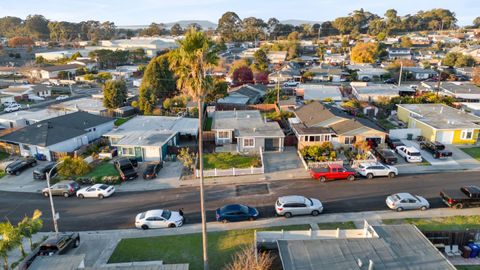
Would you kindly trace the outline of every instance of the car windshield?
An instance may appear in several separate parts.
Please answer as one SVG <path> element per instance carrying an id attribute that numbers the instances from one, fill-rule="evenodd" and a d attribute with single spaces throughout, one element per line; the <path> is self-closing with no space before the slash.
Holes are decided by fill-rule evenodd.
<path id="1" fill-rule="evenodd" d="M 417 152 L 410 152 L 410 154 L 409 152 L 410 156 L 421 156 L 421 153 Z"/>
<path id="2" fill-rule="evenodd" d="M 313 206 L 313 201 L 309 198 L 307 198 L 306 200 L 307 204 L 306 202 L 307 205 L 310 204 L 310 206 Z"/>
<path id="3" fill-rule="evenodd" d="M 139 217 L 140 219 L 144 219 L 145 218 L 145 214 L 147 213 L 143 212 L 142 212 Z"/>
<path id="4" fill-rule="evenodd" d="M 243 205 L 240 206 L 240 211 L 244 213 L 248 213 L 249 211 L 248 207 Z"/>
<path id="5" fill-rule="evenodd" d="M 161 213 L 163 214 L 161 215 L 164 219 L 169 220 L 171 216 L 171 211 L 167 210 L 165 210 Z"/>
<path id="6" fill-rule="evenodd" d="M 421 201 L 421 200 L 417 195 L 413 195 L 413 196 L 417 201 Z"/>
<path id="7" fill-rule="evenodd" d="M 393 201 L 397 201 L 402 199 L 397 195 L 393 195 L 395 196 L 392 196 L 393 200 Z"/>
<path id="8" fill-rule="evenodd" d="M 361 169 L 365 168 L 367 166 L 360 164 L 358 167 Z"/>
<path id="9" fill-rule="evenodd" d="M 107 188 L 110 186 L 107 185 L 102 185 L 98 187 L 103 190 L 109 189 Z"/>

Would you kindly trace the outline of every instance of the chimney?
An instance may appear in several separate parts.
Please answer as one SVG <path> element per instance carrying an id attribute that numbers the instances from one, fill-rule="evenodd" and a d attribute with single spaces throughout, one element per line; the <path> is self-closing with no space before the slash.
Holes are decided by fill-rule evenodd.
<path id="1" fill-rule="evenodd" d="M 369 263 L 368 270 L 373 270 L 374 268 L 374 262 L 371 260 L 369 260 Z"/>
<path id="2" fill-rule="evenodd" d="M 360 269 L 363 265 L 363 263 L 362 260 L 359 258 L 357 258 L 357 264 Z"/>

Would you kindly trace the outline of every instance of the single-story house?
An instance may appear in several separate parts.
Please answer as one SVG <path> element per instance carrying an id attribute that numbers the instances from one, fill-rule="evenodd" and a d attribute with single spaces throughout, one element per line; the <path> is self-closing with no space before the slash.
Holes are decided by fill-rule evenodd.
<path id="1" fill-rule="evenodd" d="M 215 132 L 215 143 L 219 146 L 224 146 L 223 148 L 229 148 L 238 152 L 257 152 L 261 149 L 264 151 L 283 151 L 284 145 L 284 139 L 285 135 L 277 122 L 267 122 L 261 115 L 259 111 L 255 110 L 235 110 L 231 111 L 214 111 L 211 130 Z"/>
<path id="2" fill-rule="evenodd" d="M 257 85 L 253 84 L 245 84 L 240 86 L 233 88 L 228 91 L 228 96 L 225 97 L 218 100 L 217 103 L 241 104 L 257 104 L 266 93 L 266 86 L 258 84 Z"/>
<path id="3" fill-rule="evenodd" d="M 300 69 L 296 63 L 290 62 L 286 63 L 288 64 L 283 65 L 280 69 L 273 72 L 268 75 L 268 78 L 269 82 L 274 83 L 282 83 L 288 81 L 300 81 L 302 76 L 300 70 Z"/>
<path id="4" fill-rule="evenodd" d="M 76 58 L 78 59 L 69 62 L 66 64 L 74 64 L 82 66 L 85 68 L 87 68 L 89 70 L 96 70 L 98 67 L 98 65 L 96 61 L 88 58 Z"/>
<path id="5" fill-rule="evenodd" d="M 348 114 L 337 107 L 325 105 L 316 101 L 301 107 L 294 111 L 296 118 L 288 119 L 299 142 L 298 147 L 302 148 L 306 146 L 321 144 L 324 142 L 331 142 L 336 146 L 351 145 L 357 141 L 373 141 L 378 144 L 385 143 L 386 132 L 380 127 L 367 119 L 354 117 Z"/>
<path id="6" fill-rule="evenodd" d="M 412 74 L 412 78 L 416 80 L 423 80 L 431 78 L 437 76 L 438 74 L 437 72 L 431 69 L 426 69 L 419 67 L 404 67 L 403 70 L 407 72 Z"/>
<path id="7" fill-rule="evenodd" d="M 390 84 L 371 84 L 364 82 L 352 82 L 350 84 L 352 88 L 352 93 L 358 100 L 363 101 L 373 102 L 374 101 L 378 101 L 383 98 L 389 99 L 400 96 L 407 95 L 415 95 L 415 90 L 407 86 L 398 86 Z"/>
<path id="8" fill-rule="evenodd" d="M 42 79 L 54 79 L 58 78 L 58 74 L 61 72 L 66 72 L 74 74 L 78 68 L 82 68 L 84 66 L 77 64 L 62 64 L 64 65 L 59 65 L 49 66 L 37 69 L 37 71 L 36 72 L 32 72 L 32 75 L 37 78 Z"/>
<path id="9" fill-rule="evenodd" d="M 397 104 L 397 113 L 398 119 L 406 123 L 409 128 L 413 128 L 420 129 L 422 136 L 431 141 L 437 141 L 446 144 L 475 144 L 479 141 L 480 121 L 480 117 L 468 113 L 464 111 L 453 108 L 443 104 Z"/>
<path id="10" fill-rule="evenodd" d="M 284 62 L 285 62 L 287 55 L 287 51 L 271 51 L 267 53 L 267 57 L 268 57 L 270 63 L 275 64 L 280 64 Z"/>
<path id="11" fill-rule="evenodd" d="M 6 94 L 0 93 L 0 104 L 10 103 L 15 102 L 15 96 Z"/>
<path id="12" fill-rule="evenodd" d="M 464 110 L 468 112 L 470 112 L 475 115 L 480 117 L 480 103 L 476 102 L 462 102 L 461 105 Z"/>
<path id="13" fill-rule="evenodd" d="M 290 98 L 283 100 L 282 98 L 278 103 L 278 107 L 283 111 L 288 111 L 293 110 L 297 108 L 297 104 L 296 99 L 295 97 L 288 97 Z"/>
<path id="14" fill-rule="evenodd" d="M 363 68 L 358 69 L 357 74 L 357 79 L 360 80 L 365 80 L 366 78 L 370 80 L 376 79 L 380 79 L 384 77 L 385 75 L 389 73 L 387 70 L 380 68 L 367 67 L 363 67 Z"/>
<path id="15" fill-rule="evenodd" d="M 49 161 L 54 159 L 52 152 L 72 152 L 84 145 L 86 145 L 90 142 L 99 138 L 109 131 L 113 129 L 115 119 L 95 115 L 84 112 L 76 112 L 41 121 L 24 127 L 0 137 L 0 141 L 4 142 L 18 148 L 21 156 L 35 156 L 42 155 Z"/>
<path id="16" fill-rule="evenodd" d="M 304 98 L 304 100 L 312 100 L 323 101 L 326 99 L 331 99 L 334 101 L 342 101 L 343 97 L 339 86 L 332 85 L 312 84 L 300 84 L 295 88 L 296 96 L 300 96 Z"/>
<path id="17" fill-rule="evenodd" d="M 25 85 L 14 85 L 7 87 L 9 88 L 1 89 L 0 92 L 1 94 L 8 95 L 12 96 L 18 99 L 42 100 L 47 97 L 51 97 L 51 89 L 45 85 L 41 84 L 35 85 L 27 84 Z"/>
<path id="18" fill-rule="evenodd" d="M 98 99 L 89 97 L 71 100 L 70 100 L 55 104 L 54 104 L 49 107 L 57 110 L 68 111 L 84 111 L 92 114 L 99 115 L 104 115 L 108 111 L 106 107 L 104 107 L 102 99 Z"/>
<path id="19" fill-rule="evenodd" d="M 323 63 L 334 64 L 338 64 L 347 63 L 349 60 L 349 55 L 347 54 L 343 54 L 337 53 L 339 54 L 325 54 L 324 56 Z"/>
<path id="20" fill-rule="evenodd" d="M 2 128 L 19 128 L 33 124 L 42 121 L 64 115 L 72 112 L 68 111 L 62 111 L 47 109 L 32 109 L 30 110 L 22 110 L 11 113 L 5 114 L 0 114 L 0 124 Z"/>
<path id="21" fill-rule="evenodd" d="M 445 82 L 440 82 L 440 94 L 442 95 L 454 97 L 456 101 L 463 102 L 480 102 L 480 88 L 474 84 L 470 82 L 458 82 L 454 81 L 450 82 L 449 81 Z M 422 86 L 428 90 L 434 92 L 438 90 L 437 88 L 438 84 L 437 82 L 422 82 Z"/>
<path id="22" fill-rule="evenodd" d="M 54 61 L 66 58 L 71 58 L 73 54 L 74 54 L 78 52 L 83 55 L 88 55 L 89 51 L 87 50 L 64 50 L 60 51 L 56 51 L 44 52 L 35 53 L 35 57 L 37 58 L 41 57 L 49 61 Z"/>
<path id="23" fill-rule="evenodd" d="M 164 160 L 168 153 L 168 146 L 178 146 L 182 138 L 192 138 L 198 136 L 198 119 L 193 118 L 158 116 L 136 116 L 120 126 L 103 135 L 110 140 L 110 144 L 118 149 L 118 155 L 123 156 L 135 157 L 141 161 L 160 161 Z"/>
<path id="24" fill-rule="evenodd" d="M 390 60 L 401 59 L 411 60 L 412 58 L 412 53 L 411 49 L 407 48 L 396 48 L 392 47 L 387 49 L 388 55 L 388 57 Z"/>
<path id="25" fill-rule="evenodd" d="M 0 75 L 4 76 L 15 75 L 19 74 L 16 67 L 6 66 L 0 66 Z"/>
<path id="26" fill-rule="evenodd" d="M 343 69 L 338 67 L 327 65 L 322 65 L 318 66 L 314 66 L 307 70 L 309 72 L 313 73 L 312 83 L 313 82 L 323 82 L 327 81 L 336 82 L 341 82 L 346 81 L 346 77 L 349 73 L 344 71 Z"/>

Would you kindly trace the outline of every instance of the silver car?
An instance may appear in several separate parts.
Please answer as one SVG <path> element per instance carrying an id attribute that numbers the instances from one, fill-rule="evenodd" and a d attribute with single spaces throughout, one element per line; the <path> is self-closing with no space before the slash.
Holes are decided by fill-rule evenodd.
<path id="1" fill-rule="evenodd" d="M 301 196 L 293 195 L 295 196 L 287 196 L 279 197 L 276 202 L 275 207 L 277 215 L 282 215 L 288 218 L 294 215 L 311 215 L 316 216 L 323 211 L 323 205 L 318 199 L 308 198 Z"/>
<path id="2" fill-rule="evenodd" d="M 387 205 L 390 209 L 398 211 L 409 210 L 427 210 L 430 206 L 429 202 L 423 197 L 417 195 L 413 195 L 409 193 L 398 193 L 387 197 L 386 202 Z"/>

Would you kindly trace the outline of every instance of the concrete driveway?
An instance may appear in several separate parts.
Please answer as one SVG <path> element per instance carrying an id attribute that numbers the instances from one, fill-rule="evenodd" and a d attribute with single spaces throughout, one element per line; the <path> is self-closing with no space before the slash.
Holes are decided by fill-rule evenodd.
<path id="1" fill-rule="evenodd" d="M 18 176 L 6 175 L 2 178 L 0 178 L 0 190 L 6 191 L 25 192 L 40 192 L 43 188 L 47 187 L 46 180 L 33 180 L 33 171 L 37 168 L 45 165 L 49 162 L 43 161 L 37 161 L 37 166 L 28 169 L 24 171 Z"/>
<path id="2" fill-rule="evenodd" d="M 264 159 L 265 173 L 292 170 L 298 169 L 303 167 L 300 160 L 298 154 L 297 156 L 296 148 L 292 147 L 286 147 L 283 152 L 264 152 Z"/>
<path id="3" fill-rule="evenodd" d="M 412 146 L 419 150 L 424 160 L 428 161 L 432 166 L 459 166 L 459 164 L 456 160 L 458 159 L 457 155 L 459 154 L 451 150 L 456 147 L 450 145 L 446 147 L 447 149 L 448 150 L 454 152 L 452 157 L 443 158 L 439 159 L 435 159 L 430 152 L 423 150 L 420 149 L 420 146 L 418 142 L 413 140 L 402 140 L 402 142 L 406 145 L 410 147 Z"/>

